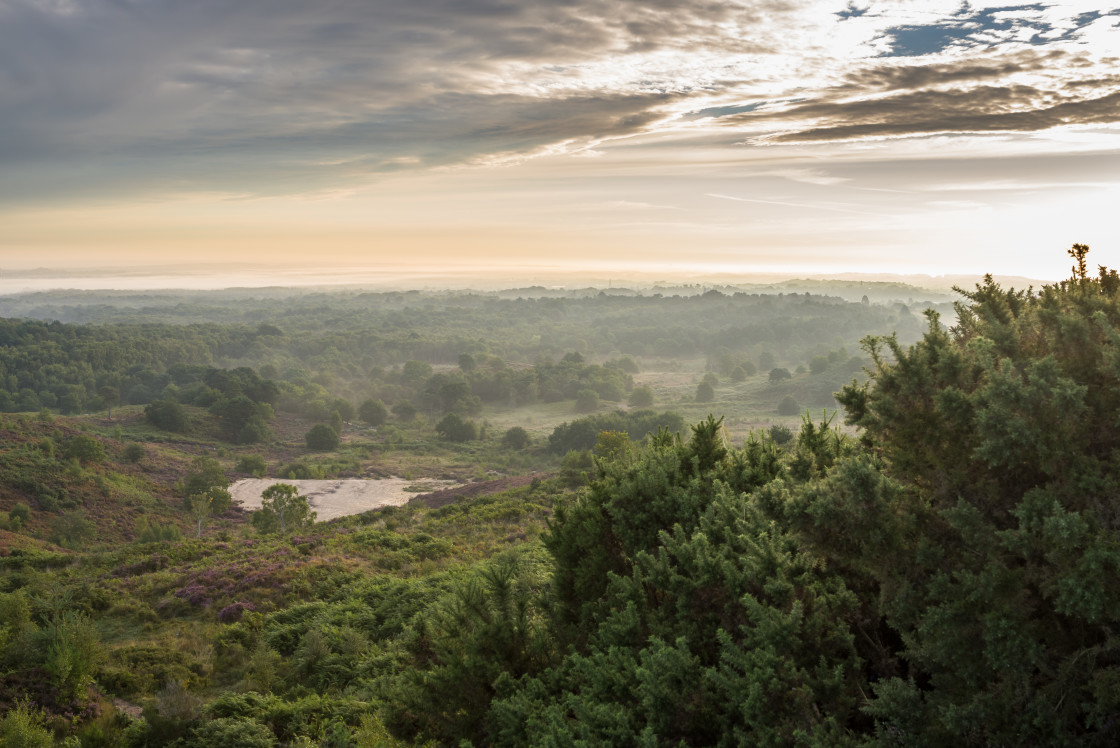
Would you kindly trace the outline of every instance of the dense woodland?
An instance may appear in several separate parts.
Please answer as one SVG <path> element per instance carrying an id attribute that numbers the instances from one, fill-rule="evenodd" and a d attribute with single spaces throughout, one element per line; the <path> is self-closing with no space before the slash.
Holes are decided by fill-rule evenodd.
<path id="1" fill-rule="evenodd" d="M 53 309 L 64 322 L 11 319 L 0 322 L 5 414 L 0 417 L 0 500 L 7 526 L 0 535 L 0 744 L 108 746 L 709 745 L 1115 745 L 1120 738 L 1120 477 L 1120 277 L 1104 268 L 1090 276 L 1084 247 L 1075 244 L 1073 278 L 1037 291 L 1004 289 L 989 279 L 963 294 L 948 327 L 933 308 L 920 323 L 907 307 L 800 295 L 588 296 L 577 299 L 370 293 L 124 305 L 18 299 L 23 308 Z M 420 495 L 406 506 L 317 523 L 282 491 L 251 519 L 222 499 L 231 478 L 268 474 L 284 478 L 405 474 L 474 480 L 456 500 Z M 777 414 L 784 398 L 810 400 L 827 385 L 843 412 Z M 727 428 L 733 418 L 759 426 L 743 434 Z"/>

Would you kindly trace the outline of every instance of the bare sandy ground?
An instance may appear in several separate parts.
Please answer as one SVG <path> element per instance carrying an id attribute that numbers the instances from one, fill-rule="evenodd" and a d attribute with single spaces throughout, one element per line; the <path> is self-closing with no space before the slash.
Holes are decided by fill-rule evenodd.
<path id="1" fill-rule="evenodd" d="M 424 480 L 409 480 L 398 478 L 379 479 L 292 480 L 267 478 L 238 480 L 229 489 L 235 502 L 247 510 L 261 509 L 261 493 L 268 487 L 277 483 L 286 483 L 296 486 L 301 495 L 307 496 L 312 510 L 316 512 L 318 522 L 361 513 L 376 508 L 387 506 L 402 506 L 419 493 L 440 490 L 456 484 L 452 481 Z"/>

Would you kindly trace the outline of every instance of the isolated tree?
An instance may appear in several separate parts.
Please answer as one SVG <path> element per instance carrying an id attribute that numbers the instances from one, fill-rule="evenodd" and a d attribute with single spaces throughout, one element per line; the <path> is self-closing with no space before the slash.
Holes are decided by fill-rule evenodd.
<path id="1" fill-rule="evenodd" d="M 599 396 L 597 392 L 591 389 L 580 389 L 577 394 L 575 404 L 575 411 L 582 413 L 589 413 L 598 410 L 599 406 Z"/>
<path id="2" fill-rule="evenodd" d="M 216 486 L 212 486 L 204 492 L 193 494 L 187 497 L 186 504 L 188 511 L 197 524 L 197 537 L 201 537 L 202 528 L 209 517 L 219 515 L 226 511 L 232 504 L 232 497 L 228 490 Z"/>
<path id="3" fill-rule="evenodd" d="M 793 397 L 786 395 L 780 402 L 777 407 L 778 414 L 786 416 L 797 415 L 800 411 L 800 406 Z"/>
<path id="4" fill-rule="evenodd" d="M 255 528 L 264 533 L 277 532 L 282 534 L 311 525 L 317 515 L 312 511 L 307 497 L 300 495 L 297 486 L 284 483 L 278 483 L 270 486 L 261 493 L 262 508 L 253 514 L 252 521 Z"/>
<path id="5" fill-rule="evenodd" d="M 200 456 L 193 460 L 189 472 L 175 484 L 176 493 L 185 498 L 195 494 L 205 494 L 212 488 L 227 489 L 231 483 L 230 479 L 226 476 L 217 460 L 206 456 Z"/>
<path id="6" fill-rule="evenodd" d="M 787 368 L 773 368 L 770 372 L 768 378 L 769 383 L 772 384 L 778 383 L 782 381 L 792 379 L 792 375 Z"/>
<path id="7" fill-rule="evenodd" d="M 647 386 L 640 386 L 634 388 L 630 394 L 628 402 L 631 407 L 643 408 L 650 407 L 654 404 L 654 395 L 652 389 Z"/>
<path id="8" fill-rule="evenodd" d="M 464 419 L 457 414 L 451 413 L 444 417 L 435 427 L 436 432 L 443 438 L 449 441 L 460 442 L 465 442 L 477 439 L 479 435 L 477 425 L 472 421 Z"/>
<path id="9" fill-rule="evenodd" d="M 710 402 L 715 399 L 715 390 L 713 386 L 709 381 L 706 380 L 699 383 L 695 397 L 696 402 Z"/>
<path id="10" fill-rule="evenodd" d="M 120 402 L 120 391 L 115 387 L 106 385 L 102 387 L 97 391 L 108 412 L 108 418 L 112 420 L 112 407 Z"/>
<path id="11" fill-rule="evenodd" d="M 515 426 L 506 431 L 502 439 L 502 445 L 507 448 L 515 450 L 520 450 L 526 448 L 531 442 L 531 436 L 523 427 Z"/>
<path id="12" fill-rule="evenodd" d="M 362 402 L 358 409 L 358 415 L 363 421 L 371 426 L 375 427 L 383 425 L 386 421 L 388 417 L 388 410 L 382 401 L 371 398 Z"/>
<path id="13" fill-rule="evenodd" d="M 340 439 L 338 433 L 329 426 L 322 424 L 317 424 L 308 431 L 305 436 L 305 442 L 308 449 L 318 451 L 330 451 L 336 449 L 340 443 Z"/>

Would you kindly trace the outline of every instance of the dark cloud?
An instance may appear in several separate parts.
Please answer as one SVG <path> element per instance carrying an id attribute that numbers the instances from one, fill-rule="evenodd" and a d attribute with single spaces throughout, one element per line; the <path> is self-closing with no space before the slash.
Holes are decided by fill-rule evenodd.
<path id="1" fill-rule="evenodd" d="M 498 154 L 527 154 L 560 143 L 588 143 L 652 129 L 675 101 L 700 96 L 694 112 L 675 122 L 705 119 L 736 125 L 801 128 L 777 137 L 776 142 L 849 138 L 953 130 L 1019 129 L 1077 121 L 1113 121 L 1100 86 L 1077 88 L 1074 74 L 1064 88 L 1009 82 L 1013 77 L 1082 64 L 1073 53 L 1039 51 L 949 64 L 903 65 L 892 59 L 849 74 L 835 86 L 821 90 L 794 78 L 782 92 L 766 62 L 779 56 L 790 71 L 798 54 L 815 76 L 830 58 L 819 37 L 802 51 L 797 45 L 807 5 L 789 0 L 193 0 L 0 0 L 0 198 L 113 189 L 298 190 L 397 169 L 476 162 Z M 940 25 L 982 31 L 1020 28 L 1003 14 L 962 13 Z M 695 57 L 739 60 L 683 75 L 673 67 Z M 838 19 L 829 11 L 827 23 L 862 24 L 875 14 L 851 4 Z M 752 60 L 769 89 L 753 96 L 742 60 Z M 664 71 L 631 63 L 633 56 L 665 52 Z M 895 50 L 919 27 L 885 27 Z M 1107 80 L 1109 74 L 1090 61 L 1082 77 Z M 1074 20 L 1070 34 L 1101 18 L 1089 13 Z M 709 97 L 743 91 L 740 101 Z"/>
<path id="2" fill-rule="evenodd" d="M 1120 76 L 1100 74 L 1078 79 L 1081 69 L 1101 72 L 1101 61 L 1094 62 L 1084 53 L 1058 49 L 1047 51 L 1026 50 L 1004 55 L 986 55 L 961 58 L 953 62 L 901 65 L 887 61 L 847 73 L 840 84 L 821 89 L 801 100 L 777 103 L 721 118 L 721 124 L 756 131 L 787 125 L 795 129 L 759 136 L 764 142 L 783 143 L 848 140 L 940 133 L 1031 132 L 1067 125 L 1120 123 Z"/>
<path id="3" fill-rule="evenodd" d="M 812 104 L 793 108 L 781 114 L 783 118 L 814 118 L 822 121 L 817 126 L 775 136 L 775 142 L 801 142 L 857 139 L 873 137 L 919 135 L 942 133 L 1026 132 L 1044 130 L 1064 125 L 1110 124 L 1120 122 L 1120 92 L 1083 100 L 1067 100 L 1052 104 L 1055 94 L 1023 86 L 998 88 L 984 87 L 959 92 L 925 91 L 872 100 Z"/>
<path id="4" fill-rule="evenodd" d="M 1045 53 L 1025 52 L 996 59 L 967 60 L 955 63 L 939 63 L 920 65 L 882 65 L 861 70 L 848 75 L 846 85 L 837 87 L 836 91 L 863 91 L 869 89 L 892 91 L 922 89 L 945 85 L 1006 78 L 1017 73 L 1033 72 L 1056 68 L 1069 54 L 1062 50 L 1053 50 Z"/>
<path id="5" fill-rule="evenodd" d="M 657 80 L 635 82 L 618 92 L 564 86 L 566 76 L 577 77 L 578 67 L 619 53 L 723 44 L 734 50 L 759 50 L 758 43 L 727 39 L 719 24 L 751 24 L 759 13 L 781 12 L 782 3 L 760 4 L 751 12 L 734 3 L 619 0 L 316 0 L 191 0 L 83 0 L 73 3 L 6 0 L 0 4 L 0 175 L 10 191 L 19 192 L 29 175 L 20 168 L 36 169 L 39 182 L 52 173 L 51 164 L 104 165 L 105 173 L 119 179 L 119 169 L 159 169 L 176 158 L 194 159 L 182 172 L 197 173 L 201 162 L 217 170 L 273 172 L 276 162 L 343 160 L 375 168 L 405 156 L 429 165 L 467 161 L 494 151 L 530 151 L 561 139 L 593 139 L 632 132 L 657 118 L 650 110 L 668 100 Z M 521 66 L 520 78 L 510 79 L 509 64 Z M 282 152 L 291 146 L 305 149 L 299 154 Z M 252 165 L 262 155 L 274 161 Z"/>

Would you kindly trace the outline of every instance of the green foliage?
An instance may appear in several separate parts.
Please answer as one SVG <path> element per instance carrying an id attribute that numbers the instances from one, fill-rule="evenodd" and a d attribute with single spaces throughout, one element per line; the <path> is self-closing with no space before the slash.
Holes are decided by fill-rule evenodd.
<path id="1" fill-rule="evenodd" d="M 103 656 L 100 641 L 94 624 L 88 617 L 69 610 L 52 618 L 40 632 L 40 646 L 45 652 L 43 667 L 52 677 L 53 681 L 65 698 L 72 699 L 81 696 L 87 686 L 91 683 L 97 667 Z"/>
<path id="2" fill-rule="evenodd" d="M 273 418 L 273 410 L 270 403 L 266 401 L 259 402 L 244 394 L 238 394 L 232 397 L 222 397 L 212 404 L 209 409 L 212 414 L 218 417 L 221 429 L 225 438 L 240 444 L 246 444 L 264 441 L 270 437 L 267 423 Z M 237 392 L 237 388 L 230 385 L 232 391 Z"/>
<path id="3" fill-rule="evenodd" d="M 540 611 L 534 609 L 531 572 L 512 557 L 505 557 L 486 565 L 452 593 L 412 634 L 409 646 L 414 656 L 430 665 L 415 675 L 401 697 L 416 723 L 409 726 L 441 744 L 452 744 L 465 738 L 480 744 L 487 742 L 486 717 L 499 678 L 533 674 L 550 662 L 551 647 Z"/>
<path id="4" fill-rule="evenodd" d="M 230 479 L 226 476 L 217 460 L 210 457 L 203 456 L 195 458 L 192 462 L 190 470 L 181 480 L 176 482 L 175 487 L 177 493 L 184 498 L 196 494 L 205 494 L 212 488 L 219 488 L 226 489 L 231 483 Z"/>
<path id="5" fill-rule="evenodd" d="M 594 455 L 602 459 L 611 460 L 618 460 L 625 459 L 632 447 L 628 433 L 623 432 L 611 431 L 601 431 L 598 436 L 596 444 L 593 450 Z"/>
<path id="6" fill-rule="evenodd" d="M 404 400 L 395 403 L 391 410 L 394 415 L 401 421 L 411 421 L 416 417 L 417 409 L 408 400 Z"/>
<path id="7" fill-rule="evenodd" d="M 47 727 L 45 717 L 41 711 L 32 707 L 28 702 L 24 701 L 17 704 L 14 708 L 7 711 L 0 720 L 0 748 L 51 748 L 54 744 L 53 735 Z"/>
<path id="8" fill-rule="evenodd" d="M 252 523 L 261 533 L 272 533 L 277 532 L 284 534 L 310 525 L 314 522 L 316 514 L 310 509 L 307 497 L 299 495 L 298 488 L 290 484 L 276 483 L 262 491 L 262 508 L 252 514 Z"/>
<path id="9" fill-rule="evenodd" d="M 308 431 L 305 436 L 306 445 L 308 449 L 318 451 L 331 451 L 338 448 L 340 442 L 339 433 L 329 426 L 322 424 L 317 424 Z"/>
<path id="10" fill-rule="evenodd" d="M 786 445 L 794 440 L 794 434 L 787 426 L 780 424 L 773 424 L 767 432 L 771 440 L 776 444 L 780 446 Z"/>
<path id="11" fill-rule="evenodd" d="M 136 541 L 140 543 L 169 542 L 175 542 L 182 539 L 182 534 L 178 527 L 172 524 L 163 524 L 151 521 L 146 517 L 141 517 L 137 520 L 135 529 Z"/>
<path id="12" fill-rule="evenodd" d="M 362 402 L 358 409 L 358 416 L 367 424 L 374 427 L 381 426 L 387 421 L 389 412 L 384 403 L 380 401 L 371 398 Z"/>
<path id="13" fill-rule="evenodd" d="M 715 399 L 715 391 L 713 385 L 707 381 L 703 381 L 698 385 L 695 397 L 695 401 L 703 403 L 710 402 Z"/>
<path id="14" fill-rule="evenodd" d="M 255 477 L 263 477 L 267 471 L 267 461 L 263 456 L 251 454 L 239 458 L 235 469 L 240 472 L 247 473 Z"/>
<path id="15" fill-rule="evenodd" d="M 79 549 L 95 537 L 95 527 L 82 511 L 73 511 L 65 513 L 54 520 L 51 526 L 53 540 L 59 545 L 72 549 Z"/>
<path id="16" fill-rule="evenodd" d="M 132 442 L 125 446 L 123 452 L 123 456 L 126 461 L 135 464 L 140 462 L 146 455 L 146 451 L 143 445 L 135 442 Z"/>
<path id="17" fill-rule="evenodd" d="M 589 474 L 594 465 L 591 450 L 571 450 L 562 458 L 560 468 L 560 478 L 567 487 L 574 488 L 586 484 Z"/>
<path id="18" fill-rule="evenodd" d="M 265 726 L 250 719 L 224 718 L 208 719 L 193 729 L 189 737 L 176 743 L 184 748 L 211 748 L 216 745 L 231 748 L 270 748 L 278 744 L 275 735 Z"/>
<path id="19" fill-rule="evenodd" d="M 144 414 L 149 423 L 163 430 L 178 433 L 188 432 L 190 424 L 184 406 L 172 399 L 154 400 L 145 407 Z"/>
<path id="20" fill-rule="evenodd" d="M 105 451 L 101 442 L 92 436 L 80 434 L 70 438 L 66 443 L 61 455 L 66 459 L 76 459 L 84 463 L 99 463 L 105 459 Z"/>
<path id="21" fill-rule="evenodd" d="M 435 425 L 435 429 L 442 439 L 457 442 L 464 442 L 476 440 L 480 437 L 477 425 L 472 421 L 463 419 L 455 413 L 449 413 Z"/>
<path id="22" fill-rule="evenodd" d="M 8 513 L 9 522 L 16 531 L 26 524 L 30 520 L 31 512 L 30 508 L 25 502 L 17 502 Z"/>
<path id="23" fill-rule="evenodd" d="M 779 415 L 787 416 L 796 415 L 802 410 L 796 400 L 792 396 L 786 395 L 779 403 L 777 407 L 777 411 Z"/>
<path id="24" fill-rule="evenodd" d="M 594 447 L 601 431 L 625 431 L 634 442 L 641 441 L 651 434 L 656 434 L 661 428 L 676 433 L 684 430 L 684 422 L 680 415 L 668 411 L 660 414 L 650 411 L 637 411 L 627 412 L 619 410 L 611 413 L 583 418 L 557 426 L 549 437 L 549 447 L 554 453 L 564 454 L 570 451 L 590 450 Z"/>
<path id="25" fill-rule="evenodd" d="M 1113 730 L 1108 721 L 1120 703 L 1101 686 L 1120 671 L 1120 646 L 1111 630 L 1120 617 L 1120 586 L 1113 584 L 1120 566 L 1120 527 L 1111 497 L 1119 490 L 1115 456 L 1120 445 L 1113 415 L 1120 406 L 1120 299 L 1110 271 L 1102 268 L 1099 280 L 1085 276 L 1084 254 L 1075 254 L 1075 279 L 1034 293 L 1002 289 L 987 277 L 958 308 L 958 326 L 947 333 L 931 313 L 926 337 L 908 349 L 889 339 L 866 342 L 875 367 L 871 381 L 846 387 L 839 398 L 884 462 L 885 480 L 860 473 L 843 482 L 847 490 L 814 494 L 805 511 L 835 517 L 859 516 L 862 527 L 811 530 L 819 545 L 883 591 L 882 610 L 901 640 L 905 670 L 880 683 L 868 708 L 882 731 L 914 744 L 1092 744 Z M 851 533 L 877 542 L 859 548 L 843 539 Z"/>
<path id="26" fill-rule="evenodd" d="M 528 432 L 523 428 L 519 426 L 514 426 L 507 430 L 502 439 L 502 445 L 508 449 L 519 450 L 525 449 L 531 444 L 532 439 Z"/>
<path id="27" fill-rule="evenodd" d="M 772 368 L 769 373 L 768 378 L 769 383 L 772 384 L 779 383 L 786 380 L 792 379 L 792 375 L 787 368 Z"/>
<path id="28" fill-rule="evenodd" d="M 582 389 L 577 392 L 575 402 L 575 412 L 588 413 L 596 411 L 599 407 L 600 398 L 598 393 L 594 390 L 590 389 Z"/>
<path id="29" fill-rule="evenodd" d="M 414 360 L 409 360 L 404 363 L 401 375 L 403 380 L 407 382 L 418 382 L 426 379 L 432 375 L 432 366 L 425 362 Z"/>
<path id="30" fill-rule="evenodd" d="M 652 389 L 647 386 L 634 387 L 631 392 L 628 403 L 631 407 L 640 408 L 646 408 L 651 407 L 654 403 L 654 397 Z"/>
<path id="31" fill-rule="evenodd" d="M 507 681 L 491 701 L 485 740 L 519 746 L 579 741 L 591 744 L 791 744 L 799 740 L 817 744 L 843 744 L 846 732 L 857 722 L 862 665 L 848 621 L 858 602 L 840 577 L 821 568 L 817 556 L 805 552 L 796 536 L 782 530 L 751 493 L 789 475 L 771 440 L 750 440 L 742 450 L 729 450 L 718 418 L 695 425 L 688 444 L 666 437 L 630 456 L 602 460 L 588 493 L 558 505 L 546 544 L 553 558 L 553 635 L 561 645 L 562 659 L 534 676 Z M 840 444 L 818 439 L 816 427 L 805 448 L 836 449 Z"/>
<path id="32" fill-rule="evenodd" d="M 201 537 L 203 526 L 209 517 L 218 515 L 228 510 L 232 503 L 232 497 L 229 491 L 221 487 L 213 486 L 202 492 L 188 495 L 185 503 L 189 514 L 196 523 L 197 537 Z"/>

